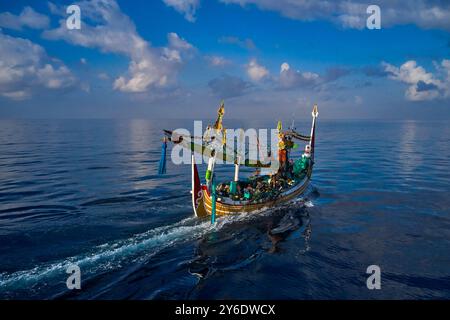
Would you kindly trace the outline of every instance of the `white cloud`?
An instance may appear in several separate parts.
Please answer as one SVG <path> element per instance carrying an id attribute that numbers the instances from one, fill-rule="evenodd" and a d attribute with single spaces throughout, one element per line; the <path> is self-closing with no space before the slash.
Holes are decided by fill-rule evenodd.
<path id="1" fill-rule="evenodd" d="M 259 81 L 261 80 L 269 75 L 269 71 L 263 66 L 259 65 L 256 60 L 257 59 L 252 59 L 246 67 L 246 69 L 247 73 L 251 80 L 255 81 Z"/>
<path id="2" fill-rule="evenodd" d="M 181 38 L 175 33 L 168 33 L 168 47 L 163 48 L 163 57 L 169 61 L 181 63 L 182 61 L 181 53 L 185 53 L 187 57 L 190 57 L 192 52 L 193 53 L 197 50 L 189 43 L 185 40 Z"/>
<path id="3" fill-rule="evenodd" d="M 442 70 L 440 70 L 444 73 L 445 81 L 447 85 L 447 89 L 450 84 L 450 61 L 449 59 L 445 59 L 441 62 Z"/>
<path id="4" fill-rule="evenodd" d="M 31 97 L 35 90 L 47 89 L 51 90 L 67 88 L 73 86 L 76 81 L 69 69 L 59 61 L 50 58 L 42 47 L 26 39 L 11 37 L 0 32 L 0 95 L 13 99 L 23 99 Z"/>
<path id="5" fill-rule="evenodd" d="M 196 10 L 197 10 L 200 4 L 200 0 L 163 0 L 164 3 L 168 6 L 172 7 L 178 12 L 184 14 L 185 19 L 191 22 L 195 22 L 196 18 L 195 17 Z"/>
<path id="6" fill-rule="evenodd" d="M 221 0 L 222 2 L 237 4 L 242 6 L 251 5 L 255 5 L 261 9 L 276 11 L 287 17 L 304 21 L 323 20 L 330 21 L 346 28 L 355 28 L 360 29 L 365 28 L 368 15 L 366 9 L 370 3 L 364 0 L 353 0 L 355 1 L 341 0 L 332 1 L 326 0 L 303 0 L 299 1 L 285 0 Z M 438 0 L 414 0 L 406 1 L 380 0 L 375 3 L 381 7 L 382 27 L 389 27 L 395 25 L 413 24 L 426 29 L 433 28 L 450 30 L 450 2 Z"/>
<path id="7" fill-rule="evenodd" d="M 170 47 L 176 49 L 181 50 L 185 50 L 187 51 L 192 50 L 195 48 L 193 46 L 184 39 L 181 38 L 175 33 L 172 32 L 168 34 L 168 42 Z"/>
<path id="8" fill-rule="evenodd" d="M 280 69 L 280 73 L 285 72 L 283 71 L 288 71 L 290 68 L 289 64 L 285 62 L 283 64 L 282 62 Z"/>
<path id="9" fill-rule="evenodd" d="M 27 27 L 35 29 L 43 29 L 49 26 L 49 18 L 46 16 L 35 11 L 30 7 L 26 6 L 19 15 L 15 15 L 7 12 L 0 13 L 0 27 L 9 29 L 20 30 L 24 27 Z"/>
<path id="10" fill-rule="evenodd" d="M 121 12 L 116 0 L 93 0 L 77 2 L 83 9 L 83 17 L 82 32 L 66 32 L 65 20 L 61 20 L 58 28 L 43 32 L 44 38 L 55 40 L 64 40 L 72 44 L 91 48 L 95 48 L 107 53 L 115 53 L 123 55 L 130 59 L 128 74 L 118 77 L 114 82 L 114 89 L 126 92 L 147 92 L 152 89 L 164 88 L 175 82 L 177 73 L 185 55 L 192 53 L 194 47 L 175 33 L 168 33 L 168 47 L 154 48 L 137 33 L 135 25 L 128 16 Z"/>
<path id="11" fill-rule="evenodd" d="M 437 70 L 442 76 L 428 72 L 422 67 L 417 65 L 417 61 L 411 60 L 406 62 L 399 67 L 397 67 L 387 63 L 383 63 L 382 65 L 385 71 L 391 79 L 404 83 L 408 85 L 405 96 L 408 100 L 415 101 L 432 100 L 438 98 L 445 98 L 450 97 L 450 60 L 443 60 L 440 65 L 436 65 Z"/>
<path id="12" fill-rule="evenodd" d="M 311 72 L 304 72 L 296 71 L 291 69 L 288 63 L 285 62 L 281 65 L 280 70 L 279 83 L 282 88 L 288 89 L 300 86 L 310 86 L 319 84 L 322 80 L 318 74 Z"/>
<path id="13" fill-rule="evenodd" d="M 228 60 L 221 56 L 205 56 L 205 58 L 210 66 L 217 67 L 222 67 L 230 64 L 232 62 Z"/>

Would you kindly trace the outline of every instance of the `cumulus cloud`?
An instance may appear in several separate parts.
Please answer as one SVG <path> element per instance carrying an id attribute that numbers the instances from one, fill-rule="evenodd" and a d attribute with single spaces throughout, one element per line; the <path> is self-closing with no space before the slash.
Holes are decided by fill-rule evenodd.
<path id="1" fill-rule="evenodd" d="M 415 101 L 432 100 L 438 98 L 446 98 L 450 97 L 450 60 L 444 59 L 440 64 L 436 64 L 437 73 L 435 74 L 428 72 L 422 67 L 417 65 L 417 61 L 411 60 L 406 62 L 399 67 L 386 63 L 381 63 L 390 79 L 398 81 L 408 85 L 405 96 L 408 100 Z"/>
<path id="2" fill-rule="evenodd" d="M 118 77 L 114 82 L 114 88 L 124 92 L 147 92 L 152 89 L 166 88 L 175 81 L 179 68 L 183 62 L 183 58 L 192 53 L 194 47 L 175 33 L 168 33 L 168 46 L 161 48 L 154 48 L 138 34 L 135 26 L 131 19 L 121 11 L 115 0 L 94 0 L 77 2 L 83 9 L 82 32 L 68 32 L 65 25 L 65 19 L 61 20 L 58 28 L 46 31 L 42 34 L 46 39 L 57 40 L 64 40 L 71 44 L 91 48 L 96 48 L 106 53 L 115 53 L 123 55 L 130 59 L 128 74 Z"/>
<path id="3" fill-rule="evenodd" d="M 252 84 L 238 77 L 227 75 L 222 76 L 214 79 L 209 82 L 208 85 L 214 94 L 220 98 L 228 98 L 240 96 L 246 93 L 251 86 L 252 88 Z"/>
<path id="4" fill-rule="evenodd" d="M 282 89 L 307 88 L 323 88 L 325 85 L 333 82 L 352 73 L 354 70 L 337 66 L 326 69 L 323 75 L 313 72 L 309 71 L 293 70 L 287 62 L 283 62 L 280 67 L 280 73 L 278 78 L 276 78 L 278 86 Z"/>
<path id="5" fill-rule="evenodd" d="M 173 8 L 178 12 L 183 14 L 186 20 L 190 21 L 191 22 L 195 22 L 196 19 L 195 14 L 200 5 L 200 0 L 163 0 L 163 1 L 166 5 L 171 7 Z"/>
<path id="6" fill-rule="evenodd" d="M 324 0 L 304 0 L 300 1 L 284 0 L 221 0 L 222 2 L 237 4 L 242 6 L 251 5 L 255 5 L 261 9 L 275 11 L 287 17 L 304 21 L 321 20 L 327 20 L 346 28 L 354 28 L 361 29 L 366 27 L 366 20 L 368 16 L 366 12 L 368 5 L 367 1 L 361 0 L 347 1 L 349 0 L 338 0 L 334 1 Z M 435 28 L 439 29 L 450 30 L 450 2 L 439 0 L 412 0 L 408 1 L 394 0 L 380 0 L 375 3 L 380 6 L 382 17 L 382 27 L 387 27 L 397 25 L 413 24 L 426 29 Z"/>
<path id="7" fill-rule="evenodd" d="M 183 51 L 183 50 L 187 51 L 195 49 L 194 48 L 194 47 L 184 39 L 180 38 L 177 34 L 172 32 L 168 34 L 168 39 L 169 45 L 171 48 Z"/>
<path id="8" fill-rule="evenodd" d="M 13 99 L 23 99 L 31 97 L 35 91 L 44 89 L 53 90 L 67 88 L 73 86 L 76 82 L 75 78 L 67 67 L 57 60 L 50 58 L 42 47 L 26 39 L 11 37 L 0 32 L 0 95 Z"/>
<path id="9" fill-rule="evenodd" d="M 280 66 L 279 84 L 282 88 L 287 89 L 303 86 L 307 87 L 312 86 L 319 84 L 321 80 L 320 76 L 316 73 L 310 72 L 302 72 L 298 70 L 292 70 L 290 66 L 286 61 Z"/>
<path id="10" fill-rule="evenodd" d="M 187 57 L 191 57 L 196 50 L 193 46 L 184 39 L 180 37 L 175 33 L 172 32 L 167 35 L 168 41 L 168 46 L 162 49 L 164 57 L 170 61 L 181 63 L 182 61 L 182 53 Z"/>
<path id="11" fill-rule="evenodd" d="M 256 81 L 256 82 L 261 80 L 269 75 L 269 71 L 263 66 L 258 64 L 256 60 L 257 59 L 252 59 L 246 67 L 246 71 L 251 80 Z"/>
<path id="12" fill-rule="evenodd" d="M 8 29 L 20 30 L 25 27 L 36 29 L 43 29 L 48 27 L 49 23 L 49 18 L 46 16 L 35 11 L 30 7 L 26 6 L 19 15 L 15 15 L 7 12 L 0 13 L 0 27 Z"/>

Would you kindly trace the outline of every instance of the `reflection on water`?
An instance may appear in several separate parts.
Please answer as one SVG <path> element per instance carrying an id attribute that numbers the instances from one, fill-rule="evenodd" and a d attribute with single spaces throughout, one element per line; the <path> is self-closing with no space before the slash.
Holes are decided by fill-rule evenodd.
<path id="1" fill-rule="evenodd" d="M 403 133 L 399 142 L 399 152 L 394 154 L 398 157 L 398 161 L 400 165 L 401 173 L 404 176 L 408 176 L 412 173 L 416 171 L 423 163 L 423 152 L 426 152 L 426 150 L 422 150 L 418 148 L 417 137 L 417 127 L 415 121 L 406 121 L 401 124 Z"/>
<path id="2" fill-rule="evenodd" d="M 27 121 L 0 120 L 0 298 L 123 299 L 296 299 L 449 298 L 450 276 L 450 225 L 448 191 L 450 187 L 450 130 L 445 122 L 417 122 L 319 121 L 316 160 L 313 183 L 305 198 L 286 206 L 263 211 L 257 215 L 220 218 L 213 228 L 208 220 L 193 219 L 190 201 L 190 167 L 168 164 L 168 175 L 157 175 L 162 128 L 190 128 L 193 123 L 179 122 L 166 123 L 144 120 L 122 121 L 99 120 Z M 65 267 L 70 263 L 80 264 L 83 276 L 81 292 L 67 291 Z M 382 272 L 382 291 L 367 291 L 365 269 L 372 264 L 380 265 Z M 221 166 L 216 169 L 220 179 L 233 176 L 233 166 Z M 296 122 L 297 128 L 309 128 L 309 122 Z M 249 127 L 240 121 L 233 127 Z M 270 129 L 273 122 L 259 125 Z M 251 170 L 242 169 L 242 175 L 250 174 Z"/>
<path id="3" fill-rule="evenodd" d="M 132 120 L 131 119 L 129 129 L 128 143 L 130 155 L 127 156 L 127 162 L 128 162 L 133 175 L 139 177 L 144 177 L 148 175 L 149 169 L 151 163 L 149 160 L 149 152 L 155 148 L 153 147 L 154 140 L 151 135 L 153 131 L 149 121 L 141 120 Z M 143 179 L 138 179 L 133 181 L 134 187 L 136 189 L 140 189 L 151 188 L 155 186 L 154 181 Z"/>

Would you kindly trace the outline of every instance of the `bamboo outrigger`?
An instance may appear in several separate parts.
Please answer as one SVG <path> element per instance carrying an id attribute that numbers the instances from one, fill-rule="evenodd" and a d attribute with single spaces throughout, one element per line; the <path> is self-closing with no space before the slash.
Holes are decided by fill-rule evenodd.
<path id="1" fill-rule="evenodd" d="M 278 125 L 279 153 L 277 171 L 269 175 L 259 175 L 253 176 L 251 181 L 247 180 L 239 180 L 239 166 L 262 168 L 271 166 L 258 160 L 254 160 L 227 148 L 225 137 L 226 131 L 221 124 L 224 113 L 224 106 L 222 102 L 218 112 L 218 117 L 213 127 L 208 127 L 207 133 L 199 138 L 189 136 L 177 135 L 175 132 L 164 130 L 166 136 L 164 140 L 163 148 L 164 154 L 166 141 L 171 141 L 182 146 L 186 149 L 191 151 L 192 173 L 192 203 L 194 212 L 197 217 L 205 217 L 210 216 L 213 224 L 217 216 L 256 212 L 264 208 L 269 208 L 295 199 L 305 191 L 311 180 L 314 162 L 316 120 L 318 116 L 318 109 L 316 104 L 312 112 L 312 123 L 310 136 L 301 135 L 291 128 L 283 132 L 280 121 Z M 230 156 L 234 156 L 235 176 L 233 181 L 217 185 L 214 170 L 216 159 L 227 160 Z M 307 142 L 304 155 L 294 163 L 288 161 L 289 150 L 295 147 L 291 139 Z M 205 178 L 206 183 L 202 184 L 199 175 L 194 153 L 200 153 L 209 160 Z M 208 134 L 209 130 L 216 133 L 224 139 L 219 148 L 210 146 L 212 140 Z M 247 197 L 242 197 L 242 189 L 251 184 L 256 185 L 255 194 Z M 260 189 L 268 191 L 263 194 Z M 290 146 L 286 146 L 289 142 Z"/>

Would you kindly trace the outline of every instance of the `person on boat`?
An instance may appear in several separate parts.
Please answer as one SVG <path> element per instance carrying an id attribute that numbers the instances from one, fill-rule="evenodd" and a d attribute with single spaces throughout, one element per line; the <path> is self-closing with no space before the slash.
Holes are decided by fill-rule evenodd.
<path id="1" fill-rule="evenodd" d="M 258 181 L 255 187 L 255 193 L 254 191 L 255 196 L 258 195 L 258 196 L 261 195 L 265 188 L 264 183 L 262 181 Z"/>
<path id="2" fill-rule="evenodd" d="M 293 173 L 294 177 L 299 177 L 303 176 L 304 172 L 305 174 L 309 168 L 311 164 L 311 147 L 308 143 L 305 147 L 305 150 L 300 159 L 296 160 L 294 163 L 293 169 Z"/>
<path id="3" fill-rule="evenodd" d="M 279 167 L 278 174 L 279 172 L 282 176 L 286 171 L 287 157 L 287 151 L 285 141 L 285 137 L 284 135 L 280 135 L 281 137 L 278 146 L 278 155 Z"/>
<path id="4" fill-rule="evenodd" d="M 217 188 L 217 194 L 224 197 L 228 197 L 229 195 L 229 188 L 228 184 L 220 184 Z"/>
<path id="5" fill-rule="evenodd" d="M 289 170 L 290 172 L 289 163 L 289 152 L 293 149 L 295 145 L 292 139 L 292 137 L 283 133 L 279 133 L 279 137 L 278 150 L 279 148 L 278 157 L 280 167 L 278 172 L 280 173 L 281 177 L 285 178 L 289 176 Z"/>
<path id="6" fill-rule="evenodd" d="M 302 156 L 301 161 L 302 166 L 301 167 L 302 171 L 306 171 L 309 167 L 311 160 L 311 147 L 308 143 L 305 147 L 305 150 Z"/>
<path id="7" fill-rule="evenodd" d="M 294 148 L 294 143 L 291 136 L 288 136 L 285 142 L 285 146 L 287 150 L 288 149 L 289 150 Z"/>
<path id="8" fill-rule="evenodd" d="M 252 187 L 250 185 L 248 186 L 244 189 L 244 192 L 243 196 L 244 200 L 250 200 L 251 196 L 252 198 L 253 191 Z"/>
<path id="9" fill-rule="evenodd" d="M 216 186 L 216 194 L 219 195 L 223 195 L 223 184 L 220 184 Z"/>
<path id="10" fill-rule="evenodd" d="M 240 184 L 237 184 L 236 188 L 236 192 L 237 193 L 233 194 L 233 199 L 236 200 L 240 200 L 240 199 L 242 195 L 242 190 Z"/>
<path id="11" fill-rule="evenodd" d="M 276 178 L 277 180 L 276 176 L 279 174 L 277 173 L 275 174 L 271 174 L 269 179 L 268 182 L 269 189 L 274 189 L 276 186 Z"/>
<path id="12" fill-rule="evenodd" d="M 224 192 L 226 197 L 229 197 L 230 193 L 230 188 L 229 184 L 226 184 L 224 188 Z"/>

